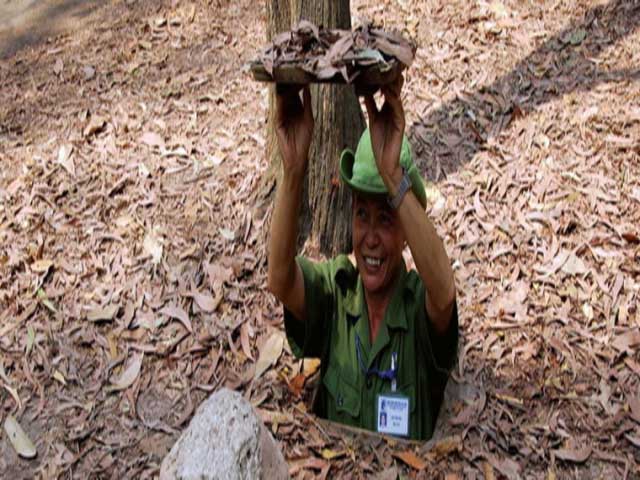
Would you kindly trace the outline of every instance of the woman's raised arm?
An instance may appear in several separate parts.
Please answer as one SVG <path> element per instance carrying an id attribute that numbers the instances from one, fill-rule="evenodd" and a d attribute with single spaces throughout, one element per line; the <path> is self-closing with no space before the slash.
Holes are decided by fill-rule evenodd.
<path id="1" fill-rule="evenodd" d="M 313 132 L 314 122 L 311 104 L 311 94 L 308 86 L 303 88 L 303 98 L 301 102 L 298 88 L 292 87 L 276 86 L 276 134 L 282 161 L 283 172 L 276 195 L 269 241 L 268 270 L 268 288 L 298 320 L 303 320 L 305 308 L 304 289 L 304 281 L 301 270 L 295 261 L 298 218 L 302 196 L 303 183 L 308 163 L 309 150 Z"/>

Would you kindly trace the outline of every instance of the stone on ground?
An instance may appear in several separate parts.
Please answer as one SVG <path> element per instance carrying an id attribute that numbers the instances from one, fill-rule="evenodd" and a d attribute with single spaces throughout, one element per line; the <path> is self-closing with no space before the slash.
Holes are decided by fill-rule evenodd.
<path id="1" fill-rule="evenodd" d="M 198 409 L 188 427 L 182 434 L 162 463 L 159 480 L 179 479 L 184 480 L 205 480 L 222 479 L 226 480 L 245 479 L 288 479 L 288 467 L 277 444 L 251 406 L 239 393 L 226 389 L 222 389 L 213 394 Z"/>

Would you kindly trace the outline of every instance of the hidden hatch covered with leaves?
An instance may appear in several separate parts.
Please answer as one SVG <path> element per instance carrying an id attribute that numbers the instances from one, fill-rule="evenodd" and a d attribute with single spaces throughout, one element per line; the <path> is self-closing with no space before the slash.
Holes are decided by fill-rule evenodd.
<path id="1" fill-rule="evenodd" d="M 319 27 L 308 21 L 302 20 L 290 31 L 279 33 L 268 47 L 249 65 L 256 80 L 298 84 L 311 83 L 357 83 L 363 85 L 379 85 L 388 83 L 394 79 L 400 70 L 408 67 L 412 64 L 416 49 L 415 43 L 406 39 L 399 33 L 390 33 L 367 22 L 352 31 Z"/>

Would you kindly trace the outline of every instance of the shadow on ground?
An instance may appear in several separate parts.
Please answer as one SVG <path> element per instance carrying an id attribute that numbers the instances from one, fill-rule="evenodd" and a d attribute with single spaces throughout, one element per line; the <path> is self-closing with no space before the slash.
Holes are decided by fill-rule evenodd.
<path id="1" fill-rule="evenodd" d="M 550 38 L 522 60 L 507 74 L 500 77 L 490 84 L 481 86 L 472 92 L 464 92 L 454 100 L 432 110 L 408 127 L 408 133 L 418 165 L 426 178 L 435 181 L 458 169 L 472 159 L 477 152 L 492 149 L 490 143 L 518 117 L 526 115 L 537 107 L 572 92 L 592 90 L 601 84 L 610 82 L 639 81 L 640 68 L 610 71 L 599 68 L 597 59 L 617 42 L 632 33 L 640 24 L 640 1 L 614 0 L 587 11 L 582 20 L 568 26 Z M 6 59 L 24 47 L 34 45 L 53 35 L 78 27 L 80 19 L 111 3 L 106 0 L 53 0 L 43 3 L 32 0 L 0 0 L 0 32 L 0 59 Z M 2 120 L 8 130 L 19 118 L 9 113 Z M 25 104 L 21 102 L 19 111 L 26 112 Z M 24 123 L 26 118 L 22 116 L 18 123 Z M 39 67 L 36 63 L 28 69 Z M 19 108 L 17 104 L 9 112 Z"/>
<path id="2" fill-rule="evenodd" d="M 489 148 L 487 141 L 496 137 L 515 119 L 554 99 L 576 91 L 588 91 L 606 82 L 640 81 L 640 68 L 612 71 L 601 70 L 594 60 L 617 42 L 633 32 L 640 24 L 640 1 L 615 0 L 607 4 L 588 10 L 581 22 L 570 25 L 546 41 L 528 56 L 520 61 L 512 71 L 488 85 L 482 86 L 473 92 L 465 92 L 454 101 L 448 102 L 419 119 L 409 127 L 408 132 L 418 164 L 426 178 L 436 181 L 444 175 L 455 171 L 472 159 L 476 153 Z"/>
<path id="3" fill-rule="evenodd" d="M 6 59 L 15 54 L 25 47 L 34 46 L 45 41 L 49 38 L 80 27 L 82 20 L 96 10 L 109 4 L 108 0 L 51 0 L 47 1 L 27 0 L 1 0 L 0 5 L 0 60 Z"/>

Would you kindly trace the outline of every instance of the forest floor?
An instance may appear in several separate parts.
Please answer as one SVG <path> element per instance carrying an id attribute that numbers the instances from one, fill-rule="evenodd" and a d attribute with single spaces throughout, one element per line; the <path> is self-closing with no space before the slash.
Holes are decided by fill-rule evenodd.
<path id="1" fill-rule="evenodd" d="M 637 0 L 526 2 L 511 0 L 489 2 L 352 0 L 352 18 L 369 18 L 407 32 L 419 45 L 415 63 L 406 73 L 404 92 L 408 130 L 416 159 L 429 183 L 429 212 L 455 265 L 461 340 L 444 430 L 425 445 L 408 445 L 395 440 L 343 435 L 320 425 L 306 410 L 318 362 L 294 360 L 283 337 L 282 309 L 265 289 L 265 218 L 255 210 L 257 186 L 268 167 L 265 155 L 267 87 L 252 81 L 243 66 L 265 42 L 265 1 L 101 1 L 82 14 L 82 24 L 11 45 L 0 57 L 0 209 L 0 416 L 13 415 L 38 447 L 35 460 L 19 459 L 3 432 L 0 442 L 0 478 L 153 478 L 161 461 L 202 400 L 222 385 L 241 391 L 256 407 L 283 449 L 294 478 L 406 475 L 410 478 L 640 478 L 640 4 Z M 43 21 L 55 19 L 54 10 L 43 13 Z M 269 368 L 256 376 L 256 362 Z"/>

